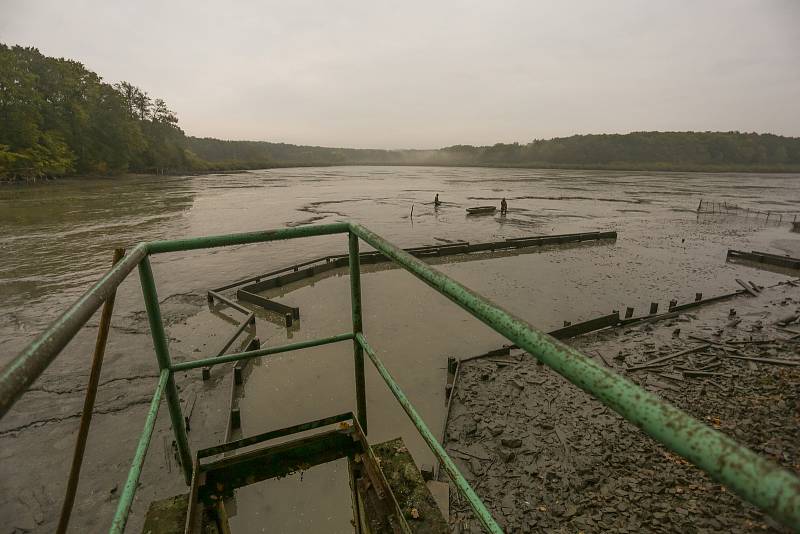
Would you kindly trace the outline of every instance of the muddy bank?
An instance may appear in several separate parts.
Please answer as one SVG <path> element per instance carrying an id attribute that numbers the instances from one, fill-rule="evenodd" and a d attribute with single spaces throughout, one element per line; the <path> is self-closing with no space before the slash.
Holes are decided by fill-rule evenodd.
<path id="1" fill-rule="evenodd" d="M 643 531 L 666 532 L 787 532 L 751 505 L 746 504 L 688 462 L 666 450 L 609 409 L 521 351 L 515 351 L 509 357 L 474 360 L 461 366 L 447 432 L 447 450 L 504 527 L 511 532 L 639 532 Z M 800 474 L 800 367 L 778 364 L 782 362 L 798 362 L 798 337 L 775 324 L 779 320 L 796 320 L 800 305 L 800 287 L 784 285 L 765 290 L 759 297 L 742 296 L 722 304 L 713 304 L 658 323 L 618 328 L 574 339 L 572 345 L 717 429 L 790 470 Z M 457 532 L 481 532 L 464 503 L 451 502 L 451 525 Z M 683 356 L 662 360 L 663 367 L 630 370 L 647 362 L 696 347 L 705 347 Z M 764 358 L 761 362 L 741 358 Z"/>
<path id="2" fill-rule="evenodd" d="M 88 377 L 88 369 L 97 330 L 98 313 L 78 334 L 66 350 L 0 422 L 0 461 L 3 475 L 0 479 L 0 515 L 6 519 L 0 533 L 54 532 L 63 499 Z M 157 382 L 158 370 L 146 317 L 143 312 L 119 313 L 113 320 L 78 490 L 70 524 L 70 532 L 102 532 L 108 529 L 127 475 Z M 213 370 L 211 381 L 202 382 L 197 373 L 180 373 L 176 378 L 185 415 L 190 415 L 191 430 L 189 436 L 193 449 L 219 444 L 225 436 L 230 373 L 222 366 Z M 170 336 L 173 361 L 193 359 L 209 352 L 226 334 L 226 324 L 209 311 L 203 311 L 205 297 L 198 294 L 181 294 L 162 299 L 163 316 Z M 162 403 L 128 527 L 129 532 L 139 532 L 148 504 L 155 499 L 185 492 L 186 488 L 172 443 L 173 437 L 166 406 Z"/>

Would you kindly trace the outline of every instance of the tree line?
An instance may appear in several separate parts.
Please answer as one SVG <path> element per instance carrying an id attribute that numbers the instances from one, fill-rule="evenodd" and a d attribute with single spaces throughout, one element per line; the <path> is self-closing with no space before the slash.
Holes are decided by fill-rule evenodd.
<path id="1" fill-rule="evenodd" d="M 47 57 L 33 48 L 0 45 L 0 179 L 29 179 L 76 174 L 111 174 L 130 171 L 157 173 L 185 169 L 192 164 L 186 150 L 186 137 L 178 126 L 178 119 L 165 102 L 126 82 L 111 85 L 76 61 Z"/>
<path id="2" fill-rule="evenodd" d="M 673 170 L 757 169 L 772 170 L 800 170 L 800 138 L 786 137 L 770 134 L 731 132 L 633 132 L 626 134 L 606 134 L 582 135 L 546 140 L 536 140 L 526 144 L 498 144 L 486 147 L 454 146 L 441 150 L 456 160 L 487 165 L 542 165 L 614 168 L 641 168 Z"/>
<path id="3" fill-rule="evenodd" d="M 44 56 L 36 48 L 0 45 L 0 180 L 21 180 L 70 175 L 108 175 L 128 172 L 169 173 L 263 168 L 281 166 L 340 165 L 453 165 L 668 170 L 800 171 L 800 138 L 742 132 L 635 132 L 627 134 L 576 135 L 571 137 L 487 146 L 458 145 L 434 150 L 392 150 L 336 148 L 255 141 L 229 141 L 210 138 L 187 137 L 178 125 L 178 118 L 164 101 L 125 81 L 111 85 L 77 61 Z"/>
<path id="4" fill-rule="evenodd" d="M 529 167 L 709 171 L 800 171 L 800 138 L 764 134 L 733 132 L 634 132 L 626 134 L 579 135 L 545 140 L 535 140 L 526 144 L 515 143 L 486 146 L 458 145 L 435 150 L 387 150 L 347 149 L 293 145 L 280 143 L 245 141 L 225 141 L 208 138 L 188 138 L 188 145 L 194 153 L 205 160 L 233 165 L 237 162 L 267 162 L 284 165 L 436 165 Z"/>

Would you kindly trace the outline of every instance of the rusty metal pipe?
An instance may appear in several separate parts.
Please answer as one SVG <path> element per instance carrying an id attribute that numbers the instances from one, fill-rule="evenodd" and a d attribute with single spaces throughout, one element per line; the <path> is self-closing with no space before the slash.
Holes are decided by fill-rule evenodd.
<path id="1" fill-rule="evenodd" d="M 101 370 L 115 301 L 116 290 L 107 297 L 102 311 L 85 399 L 68 481 L 64 499 L 56 532 L 60 534 L 64 534 L 67 529 L 77 489 L 90 425 L 92 417 Z M 116 248 L 113 254 L 112 267 L 118 263 L 124 255 L 124 248 Z"/>

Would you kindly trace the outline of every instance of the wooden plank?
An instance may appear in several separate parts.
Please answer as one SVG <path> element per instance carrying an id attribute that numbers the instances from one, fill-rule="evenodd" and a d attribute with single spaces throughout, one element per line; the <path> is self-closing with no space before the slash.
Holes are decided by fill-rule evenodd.
<path id="1" fill-rule="evenodd" d="M 547 333 L 552 336 L 558 339 L 566 339 L 604 328 L 616 325 L 620 321 L 619 312 L 614 313 L 596 318 L 591 320 L 567 326 Z"/>
<path id="2" fill-rule="evenodd" d="M 205 484 L 200 488 L 200 499 L 206 499 L 216 492 L 217 481 L 228 491 L 232 492 L 236 488 L 271 478 L 280 477 L 301 469 L 305 469 L 351 455 L 361 451 L 361 443 L 352 437 L 353 429 L 337 429 L 283 443 L 270 447 L 246 452 L 211 462 L 200 467 L 206 476 Z"/>
<path id="3" fill-rule="evenodd" d="M 708 349 L 712 345 L 708 344 L 703 344 L 688 349 L 665 356 L 643 363 L 639 365 L 625 368 L 627 371 L 644 370 L 654 366 L 658 366 L 663 363 L 669 361 L 678 357 Z"/>
<path id="4" fill-rule="evenodd" d="M 237 328 L 226 340 L 220 349 L 216 352 L 215 357 L 219 357 L 225 354 L 230 347 L 246 328 L 252 325 L 254 334 L 255 336 L 255 316 L 253 313 L 249 313 L 249 315 L 239 324 Z M 204 381 L 210 379 L 210 373 L 211 365 L 203 367 L 202 375 Z"/>
<path id="5" fill-rule="evenodd" d="M 736 282 L 741 286 L 749 293 L 756 298 L 759 294 L 751 287 L 743 281 L 740 279 L 735 279 Z"/>
<path id="6" fill-rule="evenodd" d="M 274 288 L 278 286 L 277 278 L 269 278 L 244 286 L 247 291 L 255 293 Z"/>
<path id="7" fill-rule="evenodd" d="M 732 293 L 711 297 L 705 299 L 697 300 L 687 303 L 678 305 L 672 308 L 670 312 L 682 311 L 700 306 L 711 303 L 741 295 L 746 291 L 740 290 Z"/>
<path id="8" fill-rule="evenodd" d="M 548 334 L 562 340 L 616 325 L 621 322 L 618 311 L 611 314 L 568 326 L 548 332 Z M 519 348 L 514 343 L 479 355 L 459 359 L 460 363 L 468 362 L 473 360 L 497 356 L 504 356 L 510 354 L 510 351 Z"/>
<path id="9" fill-rule="evenodd" d="M 727 253 L 727 259 L 740 260 L 756 263 L 761 263 L 769 265 L 791 268 L 792 269 L 800 269 L 800 258 L 796 258 L 785 255 L 781 255 L 764 252 L 754 251 L 749 252 L 729 249 Z"/>
<path id="10" fill-rule="evenodd" d="M 728 358 L 755 362 L 762 363 L 785 366 L 800 366 L 800 361 L 796 360 L 785 360 L 766 358 L 754 357 L 740 356 L 728 353 L 727 352 L 724 356 Z"/>
<path id="11" fill-rule="evenodd" d="M 283 315 L 286 319 L 286 326 L 291 326 L 294 320 L 299 318 L 299 308 L 291 307 L 271 300 L 242 289 L 237 290 L 237 298 L 257 305 L 269 311 L 273 311 Z"/>

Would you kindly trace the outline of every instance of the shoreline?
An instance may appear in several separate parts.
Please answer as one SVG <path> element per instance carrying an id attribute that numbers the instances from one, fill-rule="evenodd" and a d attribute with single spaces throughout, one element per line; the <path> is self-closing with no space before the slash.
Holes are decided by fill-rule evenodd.
<path id="1" fill-rule="evenodd" d="M 53 177 L 46 177 L 30 180 L 0 180 L 0 186 L 9 185 L 24 185 L 68 179 L 107 178 L 111 179 L 135 176 L 201 176 L 217 174 L 224 174 L 276 169 L 347 167 L 414 167 L 507 169 L 596 171 L 668 173 L 727 174 L 776 174 L 800 175 L 800 166 L 788 168 L 734 166 L 730 167 L 708 166 L 675 166 L 661 167 L 657 165 L 639 166 L 621 164 L 617 165 L 535 164 L 495 163 L 491 164 L 471 163 L 458 164 L 428 163 L 412 163 L 360 162 L 358 163 L 297 163 L 277 164 L 269 166 L 206 170 L 192 170 L 156 173 L 133 172 L 110 175 L 68 175 Z"/>

